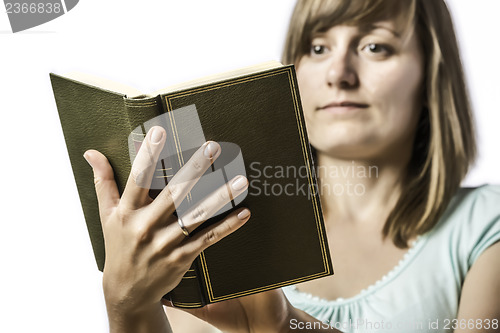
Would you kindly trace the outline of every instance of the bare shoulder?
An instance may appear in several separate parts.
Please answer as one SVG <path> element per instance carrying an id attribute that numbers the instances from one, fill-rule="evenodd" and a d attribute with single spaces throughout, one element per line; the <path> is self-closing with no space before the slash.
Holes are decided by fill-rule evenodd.
<path id="1" fill-rule="evenodd" d="M 173 332 L 176 333 L 194 332 L 201 333 L 219 333 L 220 331 L 211 325 L 196 317 L 179 309 L 167 307 L 164 307 Z"/>
<path id="2" fill-rule="evenodd" d="M 458 314 L 458 323 L 461 320 L 468 322 L 473 320 L 476 323 L 482 323 L 481 327 L 475 324 L 473 332 L 492 332 L 492 326 L 496 319 L 496 327 L 500 329 L 500 301 L 498 297 L 500 294 L 500 242 L 496 242 L 483 252 L 472 266 L 465 279 L 462 290 Z M 459 332 L 472 331 L 467 329 L 463 330 L 459 328 L 454 332 Z M 486 327 L 489 322 L 489 329 Z"/>

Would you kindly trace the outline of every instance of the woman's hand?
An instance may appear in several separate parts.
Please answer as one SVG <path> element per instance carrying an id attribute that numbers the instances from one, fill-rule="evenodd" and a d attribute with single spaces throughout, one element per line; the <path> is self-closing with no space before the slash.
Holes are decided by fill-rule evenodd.
<path id="1" fill-rule="evenodd" d="M 160 127 L 153 127 L 148 133 L 134 161 L 126 187 L 121 198 L 114 179 L 112 169 L 105 156 L 94 150 L 87 151 L 84 155 L 93 168 L 106 251 L 106 258 L 103 276 L 103 286 L 111 330 L 122 331 L 157 331 L 168 327 L 160 301 L 162 297 L 176 286 L 200 252 L 239 228 L 249 219 L 250 213 L 248 209 L 241 209 L 232 213 L 219 222 L 190 237 L 185 236 L 173 214 L 176 208 L 174 203 L 180 203 L 220 153 L 220 146 L 214 142 L 206 142 L 181 169 L 153 201 L 149 196 L 149 187 L 155 171 L 157 161 L 166 139 L 166 132 Z M 235 197 L 245 191 L 248 185 L 246 178 L 239 176 L 220 188 L 183 216 L 182 221 L 189 232 L 193 230 L 230 201 L 231 196 Z M 152 326 L 151 322 L 158 324 Z"/>

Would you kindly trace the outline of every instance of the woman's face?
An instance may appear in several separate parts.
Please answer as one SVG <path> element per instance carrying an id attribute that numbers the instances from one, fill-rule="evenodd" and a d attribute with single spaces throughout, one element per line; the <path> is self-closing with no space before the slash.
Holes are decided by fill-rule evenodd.
<path id="1" fill-rule="evenodd" d="M 352 159 L 382 159 L 404 157 L 400 154 L 410 155 L 422 104 L 423 90 L 423 57 L 416 34 L 412 31 L 402 35 L 396 32 L 394 24 L 391 20 L 377 23 L 366 29 L 357 26 L 337 25 L 327 31 L 313 36 L 310 53 L 301 58 L 297 66 L 297 76 L 310 140 L 312 145 L 320 152 L 337 158 Z"/>

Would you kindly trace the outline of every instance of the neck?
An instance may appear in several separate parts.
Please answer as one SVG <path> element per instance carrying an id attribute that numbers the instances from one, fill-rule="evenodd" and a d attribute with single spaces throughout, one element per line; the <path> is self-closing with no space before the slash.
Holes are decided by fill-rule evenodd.
<path id="1" fill-rule="evenodd" d="M 347 223 L 379 231 L 399 198 L 402 190 L 404 177 L 407 164 L 404 158 L 394 161 L 378 161 L 337 159 L 318 152 L 318 175 L 320 187 L 321 200 L 325 217 L 328 224 Z"/>

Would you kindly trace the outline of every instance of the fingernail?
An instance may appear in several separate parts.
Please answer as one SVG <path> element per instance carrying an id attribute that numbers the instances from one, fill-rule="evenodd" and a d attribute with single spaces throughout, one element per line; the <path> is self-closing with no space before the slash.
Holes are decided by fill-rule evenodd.
<path id="1" fill-rule="evenodd" d="M 163 137 L 163 131 L 157 128 L 153 128 L 153 133 L 152 131 L 151 136 L 150 138 L 152 143 L 159 143 Z"/>
<path id="2" fill-rule="evenodd" d="M 207 158 L 211 158 L 215 156 L 217 153 L 219 149 L 219 145 L 213 142 L 209 142 L 205 148 L 204 150 L 204 154 Z"/>
<path id="3" fill-rule="evenodd" d="M 93 167 L 90 161 L 89 162 L 88 154 L 86 151 L 83 155 L 83 156 L 89 165 L 93 168 Z"/>
<path id="4" fill-rule="evenodd" d="M 239 176 L 233 181 L 231 185 L 234 191 L 235 190 L 241 190 L 247 186 L 247 179 L 244 177 L 243 176 Z"/>
<path id="5" fill-rule="evenodd" d="M 250 215 L 250 211 L 247 209 L 245 209 L 242 211 L 237 215 L 240 220 L 244 220 L 245 219 Z"/>

